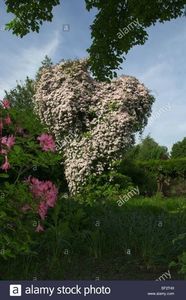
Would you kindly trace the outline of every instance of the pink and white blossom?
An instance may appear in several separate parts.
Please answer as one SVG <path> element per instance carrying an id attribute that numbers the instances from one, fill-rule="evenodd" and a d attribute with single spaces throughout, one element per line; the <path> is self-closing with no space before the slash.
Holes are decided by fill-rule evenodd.
<path id="1" fill-rule="evenodd" d="M 36 86 L 35 105 L 35 109 L 41 120 L 55 137 L 57 147 L 59 152 L 63 150 L 65 162 L 64 164 L 66 177 L 71 193 L 77 192 L 81 186 L 85 184 L 90 174 L 100 175 L 106 168 L 111 170 L 115 160 L 119 159 L 121 154 L 134 142 L 134 134 L 145 126 L 154 100 L 150 94 L 148 89 L 135 78 L 130 76 L 122 76 L 108 83 L 102 82 L 98 82 L 92 78 L 88 70 L 88 65 L 86 60 L 77 60 L 70 64 L 63 62 L 50 68 L 42 70 L 40 79 Z M 44 138 L 42 138 L 39 143 L 43 143 Z"/>

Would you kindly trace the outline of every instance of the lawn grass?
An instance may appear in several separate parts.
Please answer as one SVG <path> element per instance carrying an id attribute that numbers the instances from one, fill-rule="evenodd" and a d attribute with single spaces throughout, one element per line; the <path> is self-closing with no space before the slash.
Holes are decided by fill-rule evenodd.
<path id="1" fill-rule="evenodd" d="M 34 250 L 39 252 L 28 257 L 24 256 L 20 256 L 15 259 L 1 260 L 1 279 L 17 279 L 23 280 L 36 278 L 39 280 L 56 279 L 61 280 L 74 279 L 93 279 L 108 280 L 125 279 L 154 280 L 169 269 L 169 265 L 172 260 L 176 260 L 179 254 L 179 248 L 171 242 L 179 235 L 186 232 L 186 197 L 172 198 L 163 198 L 159 196 L 149 198 L 147 197 L 137 197 L 131 199 L 120 208 L 116 203 L 97 204 L 91 207 L 81 204 L 74 203 L 67 207 L 64 202 L 61 208 L 62 212 L 58 215 L 58 220 L 55 225 L 41 234 L 37 242 Z M 171 270 L 172 279 L 183 279 L 182 275 L 178 274 L 176 269 Z"/>

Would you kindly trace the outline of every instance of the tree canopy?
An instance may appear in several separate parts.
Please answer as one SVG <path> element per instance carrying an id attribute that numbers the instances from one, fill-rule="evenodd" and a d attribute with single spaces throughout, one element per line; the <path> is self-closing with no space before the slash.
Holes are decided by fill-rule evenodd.
<path id="1" fill-rule="evenodd" d="M 186 136 L 183 140 L 178 142 L 173 145 L 171 153 L 171 158 L 186 158 Z"/>
<path id="2" fill-rule="evenodd" d="M 48 68 L 52 66 L 53 64 L 52 60 L 47 56 L 45 56 L 41 63 L 41 65 L 36 73 L 35 77 L 36 78 L 32 79 L 27 76 L 25 81 L 23 82 L 17 82 L 17 84 L 15 88 L 8 90 L 10 91 L 5 91 L 5 98 L 9 99 L 11 103 L 12 106 L 20 110 L 33 110 L 33 99 L 35 91 L 35 83 L 40 79 L 40 75 L 43 69 L 44 68 Z"/>
<path id="3" fill-rule="evenodd" d="M 157 22 L 163 23 L 184 15 L 185 0 L 109 0 L 105 1 L 101 0 L 85 0 L 87 10 L 89 11 L 94 8 L 98 11 L 91 27 L 92 45 L 89 47 L 88 52 L 90 56 L 90 68 L 94 76 L 99 80 L 108 80 L 116 76 L 116 70 L 120 68 L 120 64 L 125 60 L 125 56 L 134 45 L 142 45 L 148 40 L 148 34 L 146 30 L 149 26 L 153 25 Z M 39 32 L 40 27 L 44 21 L 52 21 L 53 15 L 52 10 L 55 6 L 60 4 L 60 0 L 31 0 L 5 0 L 8 13 L 12 13 L 15 17 L 6 25 L 6 29 L 11 30 L 13 33 L 22 37 L 32 31 Z"/>
<path id="4" fill-rule="evenodd" d="M 151 160 L 168 159 L 169 156 L 167 147 L 159 145 L 154 139 L 149 136 L 147 136 L 147 137 L 143 139 L 141 143 L 131 148 L 131 150 L 126 154 L 127 158 L 137 160 L 143 160 L 141 161 Z"/>
<path id="5" fill-rule="evenodd" d="M 10 100 L 12 106 L 22 110 L 28 109 L 31 110 L 33 109 L 33 104 L 34 86 L 34 80 L 27 77 L 25 81 L 23 82 L 17 82 L 17 83 L 16 87 L 8 91 L 5 91 L 5 97 Z"/>

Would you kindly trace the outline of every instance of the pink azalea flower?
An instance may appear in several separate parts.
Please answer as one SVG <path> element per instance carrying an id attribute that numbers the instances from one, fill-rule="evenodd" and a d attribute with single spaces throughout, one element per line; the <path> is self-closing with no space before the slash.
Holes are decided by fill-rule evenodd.
<path id="1" fill-rule="evenodd" d="M 1 142 L 4 146 L 5 145 L 10 149 L 15 143 L 15 137 L 12 135 L 10 136 L 6 137 L 8 136 L 2 137 Z"/>
<path id="2" fill-rule="evenodd" d="M 10 107 L 10 101 L 8 99 L 4 99 L 2 102 L 3 106 L 5 109 L 9 109 Z"/>
<path id="3" fill-rule="evenodd" d="M 4 123 L 7 125 L 10 125 L 12 122 L 10 116 L 9 115 L 4 119 Z"/>
<path id="4" fill-rule="evenodd" d="M 47 214 L 48 208 L 48 206 L 45 201 L 41 201 L 38 209 L 38 212 L 42 220 L 44 220 Z"/>
<path id="5" fill-rule="evenodd" d="M 1 167 L 2 170 L 7 171 L 9 168 L 10 170 L 10 165 L 8 161 L 7 156 L 5 156 L 5 162 L 4 163 Z"/>
<path id="6" fill-rule="evenodd" d="M 56 147 L 55 144 L 55 143 L 52 136 L 47 134 L 42 134 L 41 136 L 36 139 L 40 141 L 40 146 L 41 146 L 43 151 L 50 151 L 54 152 Z"/>
<path id="7" fill-rule="evenodd" d="M 40 201 L 38 209 L 38 213 L 41 219 L 44 220 L 47 214 L 49 207 L 54 207 L 56 203 L 58 192 L 58 190 L 56 186 L 50 181 L 41 181 L 36 178 L 29 176 L 29 178 L 25 181 L 30 185 L 30 189 L 32 193 L 35 198 L 40 200 Z"/>
<path id="8" fill-rule="evenodd" d="M 46 196 L 46 202 L 49 207 L 54 207 L 56 202 L 58 191 L 58 189 L 54 186 L 49 190 L 47 191 Z"/>
<path id="9" fill-rule="evenodd" d="M 43 226 L 39 224 L 38 225 L 35 231 L 38 232 L 43 232 L 44 230 Z"/>

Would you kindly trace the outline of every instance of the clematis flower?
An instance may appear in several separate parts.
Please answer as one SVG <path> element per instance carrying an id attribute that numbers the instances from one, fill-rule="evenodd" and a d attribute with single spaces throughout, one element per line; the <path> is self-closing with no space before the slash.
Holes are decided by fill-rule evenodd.
<path id="1" fill-rule="evenodd" d="M 55 152 L 56 147 L 55 144 L 55 143 L 52 136 L 47 134 L 42 134 L 41 136 L 36 139 L 40 141 L 40 146 L 41 146 L 43 151 L 50 151 Z"/>
<path id="2" fill-rule="evenodd" d="M 4 123 L 7 125 L 10 125 L 12 122 L 10 116 L 9 115 L 4 119 Z"/>
<path id="3" fill-rule="evenodd" d="M 9 109 L 10 107 L 10 101 L 8 99 L 4 99 L 2 102 L 2 104 L 4 108 L 5 109 Z"/>
<path id="4" fill-rule="evenodd" d="M 5 145 L 10 149 L 15 143 L 15 137 L 12 135 L 10 136 L 6 137 L 8 136 L 2 137 L 1 142 L 4 146 Z"/>
<path id="5" fill-rule="evenodd" d="M 5 161 L 3 165 L 1 167 L 2 170 L 7 171 L 9 168 L 10 170 L 10 164 L 9 164 L 7 156 L 5 156 Z"/>

